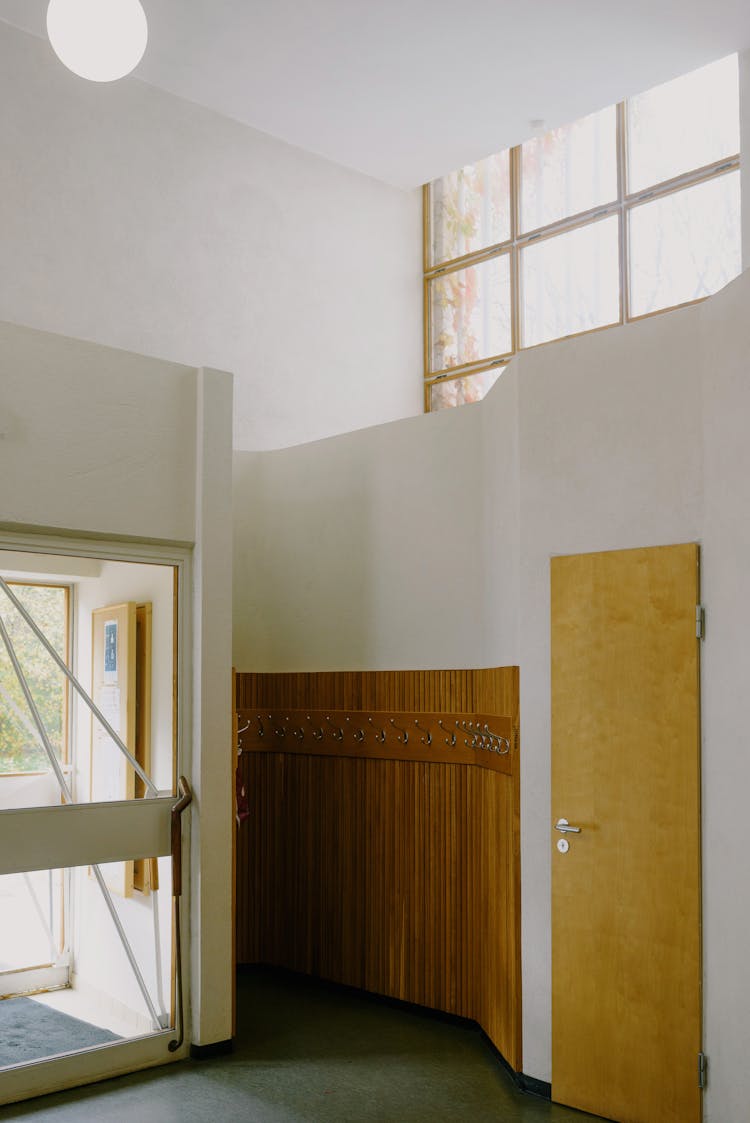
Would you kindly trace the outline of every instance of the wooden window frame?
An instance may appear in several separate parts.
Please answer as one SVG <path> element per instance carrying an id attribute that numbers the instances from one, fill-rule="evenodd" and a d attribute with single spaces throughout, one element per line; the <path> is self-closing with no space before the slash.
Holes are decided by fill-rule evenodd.
<path id="1" fill-rule="evenodd" d="M 520 229 L 521 173 L 521 144 L 510 149 L 510 205 L 511 235 L 506 241 L 435 264 L 431 263 L 432 243 L 431 183 L 423 185 L 423 372 L 425 412 L 431 412 L 431 390 L 436 384 L 506 365 L 516 354 L 561 340 L 602 331 L 702 302 L 704 297 L 633 316 L 630 310 L 629 219 L 632 210 L 640 205 L 690 188 L 718 177 L 732 174 L 740 169 L 740 152 L 633 192 L 627 191 L 627 101 L 617 103 L 615 116 L 617 176 L 617 199 L 524 233 Z M 520 258 L 524 248 L 538 241 L 549 239 L 592 224 L 610 216 L 618 217 L 619 289 L 619 318 L 614 322 L 527 346 L 522 343 Z M 505 353 L 435 371 L 431 370 L 432 338 L 430 284 L 445 274 L 482 263 L 505 254 L 510 255 L 510 289 L 512 349 Z"/>

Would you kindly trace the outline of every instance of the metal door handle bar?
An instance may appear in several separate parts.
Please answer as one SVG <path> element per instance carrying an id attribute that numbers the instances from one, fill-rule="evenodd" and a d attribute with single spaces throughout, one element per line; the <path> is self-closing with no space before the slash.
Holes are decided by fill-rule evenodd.
<path id="1" fill-rule="evenodd" d="M 177 784 L 180 797 L 173 807 L 171 817 L 172 882 L 175 942 L 175 965 L 177 1010 L 176 1025 L 179 1029 L 178 1036 L 168 1043 L 169 1052 L 175 1052 L 182 1046 L 184 1039 L 184 1019 L 180 913 L 180 899 L 182 892 L 182 842 L 181 819 L 182 813 L 192 801 L 192 791 L 186 777 L 181 776 Z"/>
<path id="2" fill-rule="evenodd" d="M 564 818 L 559 818 L 555 825 L 555 829 L 561 833 L 565 834 L 570 833 L 581 833 L 581 828 L 579 827 L 569 825 L 568 820 Z"/>

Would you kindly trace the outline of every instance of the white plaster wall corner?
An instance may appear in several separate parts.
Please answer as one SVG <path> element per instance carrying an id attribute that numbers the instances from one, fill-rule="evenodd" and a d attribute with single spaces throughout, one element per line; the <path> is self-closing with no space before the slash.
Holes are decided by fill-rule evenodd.
<path id="1" fill-rule="evenodd" d="M 0 318 L 192 365 L 202 355 L 211 366 L 234 371 L 236 379 L 235 428 L 237 448 L 254 449 L 285 446 L 421 412 L 421 215 L 419 192 L 402 191 L 340 167 L 140 81 L 117 82 L 104 91 L 93 83 L 71 82 L 45 42 L 0 22 L 0 103 L 14 108 L 0 117 L 0 148 L 4 154 L 0 214 L 3 268 L 0 274 Z"/>
<path id="2" fill-rule="evenodd" d="M 750 627 L 750 526 L 746 515 L 750 507 L 750 446 L 747 435 L 750 401 L 750 272 L 746 272 L 700 307 L 702 375 L 702 442 L 705 497 L 701 567 L 702 600 L 707 612 L 706 638 L 701 648 L 703 763 L 703 874 L 704 1048 L 709 1057 L 710 1077 L 705 1095 L 706 1117 L 716 1121 L 742 1118 L 750 1098 L 750 1077 L 745 1060 L 750 1050 L 749 990 L 745 946 L 750 924 L 750 891 L 743 866 L 746 793 L 750 787 L 750 765 L 746 750 L 747 708 L 745 703 L 748 662 L 747 638 Z"/>
<path id="3" fill-rule="evenodd" d="M 190 924 L 192 1016 L 192 1041 L 199 1046 L 228 1040 L 231 1036 L 232 979 L 232 817 L 229 813 L 234 773 L 231 743 L 232 569 L 232 375 L 202 367 L 196 371 L 195 549 L 193 561 L 193 730 L 191 772 L 194 796 L 190 830 L 191 878 Z"/>
<path id="4" fill-rule="evenodd" d="M 193 371 L 188 367 L 8 323 L 0 323 L 0 405 L 10 410 L 9 438 L 0 445 L 3 469 L 0 487 L 0 515 L 5 522 L 165 541 L 192 542 L 194 523 L 194 442 L 185 436 L 194 430 Z"/>
<path id="5" fill-rule="evenodd" d="M 740 166 L 741 186 L 742 247 L 742 261 L 743 269 L 750 269 L 750 47 L 738 54 L 740 105 L 740 140 L 741 162 Z"/>

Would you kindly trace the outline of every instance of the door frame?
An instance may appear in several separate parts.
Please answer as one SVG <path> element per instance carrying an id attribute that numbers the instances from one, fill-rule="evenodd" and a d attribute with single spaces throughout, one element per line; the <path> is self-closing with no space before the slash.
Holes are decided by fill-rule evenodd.
<path id="1" fill-rule="evenodd" d="M 699 1058 L 703 1058 L 705 1023 L 705 970 L 703 952 L 702 774 L 703 738 L 701 711 L 703 676 L 702 643 L 703 635 L 701 578 L 702 546 L 698 539 L 683 542 L 587 551 L 552 555 L 550 559 L 550 585 L 553 578 L 552 572 L 553 562 L 558 561 L 605 557 L 609 555 L 632 555 L 688 548 L 695 550 L 695 604 L 689 603 L 690 613 L 680 617 L 681 627 L 694 626 L 696 670 L 694 701 L 697 721 L 693 781 L 697 815 L 694 838 L 696 850 L 697 876 L 693 887 L 695 895 L 697 930 L 692 930 L 697 940 L 697 970 L 694 977 L 697 1021 L 697 1046 L 695 1056 L 695 1089 L 701 1091 L 705 1085 L 699 1082 Z M 563 837 L 567 840 L 569 835 L 555 834 L 555 818 L 562 811 L 569 812 L 556 798 L 554 782 L 555 744 L 554 725 L 551 729 L 550 785 L 551 805 L 550 831 L 552 848 L 551 892 L 554 899 L 554 865 L 561 860 L 554 849 Z M 602 1106 L 580 1104 L 566 1100 L 557 1101 L 583 1111 L 606 1111 Z M 697 1101 L 697 1119 L 703 1119 L 704 1102 L 701 1094 Z M 553 607 L 551 603 L 550 610 L 550 638 L 552 639 Z M 554 901 L 552 901 L 552 930 L 555 922 Z M 555 1096 L 554 1068 L 552 1074 L 552 1095 Z M 554 1019 L 551 1024 L 553 1038 L 553 1061 L 555 1024 Z M 576 834 L 571 836 L 571 846 L 575 846 Z M 552 981 L 553 1003 L 555 990 L 553 976 Z M 590 827 L 581 823 L 588 835 Z M 558 826 L 557 831 L 564 831 L 569 828 Z M 566 819 L 559 819 L 558 824 L 566 824 Z M 688 643 L 684 635 L 681 643 Z M 683 1052 L 686 1062 L 689 1054 Z"/>
<path id="2" fill-rule="evenodd" d="M 193 618 L 193 547 L 190 543 L 152 542 L 113 535 L 84 535 L 0 524 L 0 561 L 4 551 L 89 558 L 105 561 L 163 565 L 173 568 L 176 578 L 174 621 L 176 640 L 174 647 L 176 702 L 174 710 L 174 775 L 193 775 L 191 683 L 193 671 L 192 648 Z M 178 1061 L 190 1055 L 190 1033 L 185 1033 L 181 1047 L 171 1053 L 166 1046 L 174 1036 L 173 1027 L 163 1030 L 50 1059 L 41 1059 L 0 1071 L 0 1105 L 93 1082 L 140 1069 Z M 182 952 L 183 966 L 182 971 L 185 1027 L 190 1025 L 191 985 L 189 929 L 187 921 L 191 907 L 191 879 L 188 868 L 183 875 L 182 915 L 185 919 Z M 183 818 L 183 855 L 190 854 L 190 816 Z M 98 805 L 82 805 L 95 814 Z M 17 816 L 19 812 L 9 811 L 1 814 Z M 49 810 L 65 812 L 62 807 Z"/>

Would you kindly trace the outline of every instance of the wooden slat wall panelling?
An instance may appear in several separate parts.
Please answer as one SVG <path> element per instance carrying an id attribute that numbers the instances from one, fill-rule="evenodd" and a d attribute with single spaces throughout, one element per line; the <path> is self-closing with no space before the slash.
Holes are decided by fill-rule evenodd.
<path id="1" fill-rule="evenodd" d="M 518 667 L 483 670 L 269 674 L 238 674 L 236 703 L 244 724 L 250 715 L 269 714 L 288 721 L 284 739 L 252 736 L 239 761 L 252 812 L 241 828 L 238 842 L 237 945 L 239 961 L 277 965 L 477 1020 L 509 1063 L 521 1070 L 519 756 Z M 336 745 L 333 731 L 325 737 L 325 755 L 317 754 L 309 737 L 290 734 L 327 716 L 331 732 L 350 717 L 346 732 L 363 726 L 366 717 L 388 713 L 409 725 L 409 742 L 392 753 L 398 735 L 391 729 L 383 758 L 359 753 L 351 735 Z M 455 757 L 435 735 L 431 747 L 423 745 L 412 723 L 421 713 L 424 725 L 433 717 L 479 716 L 512 744 L 508 755 L 461 747 L 465 734 L 460 734 Z"/>

